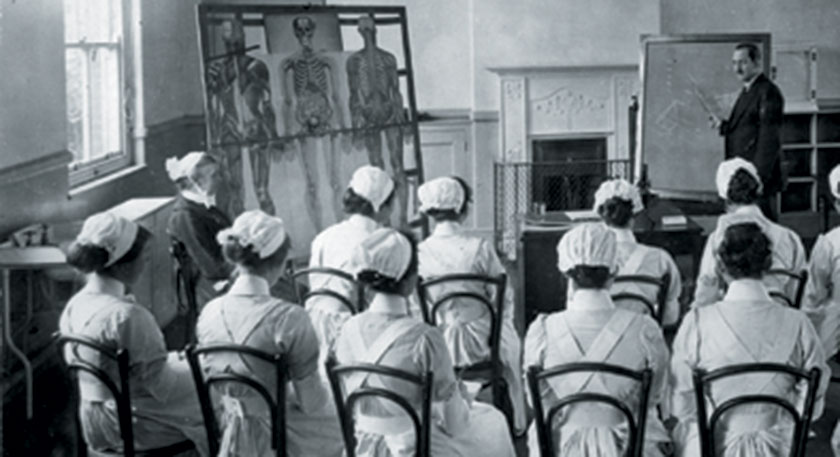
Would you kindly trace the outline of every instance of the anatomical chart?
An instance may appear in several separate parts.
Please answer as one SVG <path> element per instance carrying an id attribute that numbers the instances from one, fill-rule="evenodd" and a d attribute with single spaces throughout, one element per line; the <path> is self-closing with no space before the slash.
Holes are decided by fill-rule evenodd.
<path id="1" fill-rule="evenodd" d="M 343 31 L 335 12 L 305 12 L 292 14 L 213 13 L 203 17 L 202 49 L 204 53 L 204 64 L 209 150 L 221 163 L 225 192 L 220 204 L 232 217 L 246 209 L 258 208 L 283 218 L 292 240 L 294 256 L 306 253 L 311 239 L 320 231 L 344 217 L 341 200 L 352 172 L 362 164 L 373 164 L 386 170 L 397 182 L 391 226 L 407 226 L 408 182 L 404 166 L 405 144 L 411 131 L 400 86 L 398 57 L 377 45 L 377 24 L 370 15 L 358 15 L 352 30 L 345 25 Z M 357 33 L 354 41 L 362 43 L 360 49 L 343 49 L 342 33 Z"/>

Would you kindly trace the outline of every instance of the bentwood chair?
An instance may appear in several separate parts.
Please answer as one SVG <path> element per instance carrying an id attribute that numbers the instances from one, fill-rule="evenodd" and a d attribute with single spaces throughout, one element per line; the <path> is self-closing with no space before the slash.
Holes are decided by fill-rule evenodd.
<path id="1" fill-rule="evenodd" d="M 360 312 L 364 309 L 364 287 L 356 280 L 354 276 L 347 272 L 339 269 L 326 267 L 313 267 L 295 270 L 293 264 L 289 263 L 287 268 L 289 276 L 292 280 L 298 304 L 305 305 L 310 298 L 318 296 L 325 296 L 330 297 L 338 301 L 349 311 L 353 314 Z M 334 290 L 327 288 L 322 288 L 303 290 L 301 283 L 303 277 L 311 279 L 312 275 L 319 275 L 326 276 L 332 280 L 343 282 L 350 285 L 353 291 L 352 296 L 346 296 Z"/>
<path id="2" fill-rule="evenodd" d="M 736 413 L 736 408 L 745 405 L 763 404 L 776 406 L 793 420 L 794 425 L 790 457 L 804 457 L 817 389 L 821 374 L 818 368 L 806 371 L 783 364 L 765 363 L 752 363 L 727 366 L 709 371 L 695 368 L 693 375 L 701 452 L 704 457 L 715 457 L 718 443 L 716 433 L 717 427 L 726 413 L 731 412 Z M 800 412 L 795 405 L 783 398 L 764 394 L 747 394 L 736 396 L 716 405 L 709 416 L 707 405 L 710 398 L 710 385 L 717 380 L 755 373 L 771 373 L 787 375 L 798 381 L 805 381 L 807 386 L 803 408 Z"/>
<path id="3" fill-rule="evenodd" d="M 615 277 L 613 282 L 614 284 L 629 283 L 637 283 L 656 286 L 657 290 L 655 303 L 648 297 L 638 293 L 622 291 L 612 295 L 613 301 L 628 300 L 634 300 L 643 304 L 653 318 L 661 325 L 664 311 L 667 304 L 667 300 L 671 278 L 670 273 L 665 273 L 662 277 L 657 277 L 646 275 L 620 275 Z"/>
<path id="4" fill-rule="evenodd" d="M 507 418 L 510 429 L 513 430 L 513 407 L 508 396 L 508 387 L 502 375 L 503 368 L 500 356 L 500 346 L 504 299 L 506 287 L 506 275 L 492 276 L 465 273 L 444 275 L 428 279 L 420 279 L 417 288 L 421 310 L 425 320 L 429 325 L 438 326 L 442 324 L 438 320 L 438 312 L 443 305 L 453 301 L 457 304 L 459 300 L 469 300 L 481 303 L 488 312 L 487 316 L 490 320 L 490 332 L 487 343 L 490 351 L 490 359 L 464 366 L 456 366 L 455 371 L 460 379 L 481 382 L 483 387 L 489 385 L 493 403 Z M 457 288 L 470 282 L 492 286 L 494 290 L 493 298 L 485 294 Z M 445 286 L 446 293 L 434 295 L 435 286 Z"/>
<path id="5" fill-rule="evenodd" d="M 796 280 L 797 284 L 794 297 L 790 297 L 779 291 L 771 291 L 769 294 L 773 297 L 779 299 L 789 306 L 800 310 L 803 295 L 808 279 L 808 273 L 807 269 L 803 269 L 798 273 L 783 269 L 771 269 L 765 274 L 768 275 L 784 276 Z"/>
<path id="6" fill-rule="evenodd" d="M 170 457 L 195 449 L 194 443 L 187 440 L 160 448 L 135 450 L 130 391 L 130 357 L 127 349 L 112 349 L 86 336 L 55 332 L 54 335 L 60 351 L 64 352 L 67 347 L 71 347 L 72 355 L 65 365 L 77 381 L 82 373 L 91 376 L 107 388 L 115 400 L 122 445 L 122 449 L 96 449 L 88 445 L 85 449 L 89 457 Z M 101 367 L 85 360 L 81 352 L 99 354 L 93 358 L 104 360 L 109 360 L 117 365 L 117 378 L 113 377 Z M 81 427 L 77 426 L 77 431 L 81 433 Z M 61 358 L 65 360 L 64 353 Z M 79 436 L 80 443 L 83 438 Z"/>
<path id="7" fill-rule="evenodd" d="M 287 381 L 284 356 L 280 354 L 270 354 L 245 345 L 233 344 L 208 344 L 187 346 L 186 353 L 199 398 L 211 455 L 218 455 L 220 444 L 220 431 L 216 418 L 212 401 L 211 390 L 215 384 L 222 388 L 226 388 L 233 384 L 239 384 L 256 393 L 266 404 L 271 415 L 271 426 L 272 434 L 271 445 L 276 457 L 286 456 L 286 385 Z M 202 369 L 201 356 L 221 353 L 235 354 L 243 359 L 252 357 L 258 364 L 263 362 L 273 366 L 276 376 L 273 399 L 268 387 L 254 376 L 228 371 L 217 373 L 205 373 Z"/>
<path id="8" fill-rule="evenodd" d="M 416 457 L 430 457 L 431 408 L 432 400 L 433 373 L 430 371 L 420 375 L 385 366 L 369 364 L 340 365 L 330 357 L 326 363 L 327 372 L 341 423 L 347 457 L 355 457 L 357 444 L 355 432 L 356 426 L 356 411 L 361 401 L 373 399 L 396 407 L 410 419 L 414 431 L 415 441 L 414 448 Z M 408 382 L 419 390 L 421 398 L 420 411 L 408 400 L 403 389 L 399 391 L 378 387 L 362 386 L 351 391 L 345 388 L 345 378 L 363 373 L 378 377 Z"/>
<path id="9" fill-rule="evenodd" d="M 544 369 L 538 366 L 529 367 L 527 376 L 535 417 L 540 453 L 541 457 L 554 457 L 556 441 L 552 427 L 554 421 L 560 417 L 566 408 L 583 403 L 599 403 L 616 409 L 625 419 L 628 431 L 626 446 L 623 453 L 624 457 L 643 457 L 644 433 L 647 417 L 647 407 L 652 379 L 652 370 L 648 368 L 637 371 L 620 366 L 596 362 L 576 362 Z M 639 383 L 638 406 L 636 411 L 625 401 L 614 396 L 592 392 L 578 392 L 559 398 L 553 405 L 545 405 L 541 394 L 543 383 L 547 383 L 553 378 L 564 376 L 573 373 L 588 373 L 605 374 L 627 378 Z"/>

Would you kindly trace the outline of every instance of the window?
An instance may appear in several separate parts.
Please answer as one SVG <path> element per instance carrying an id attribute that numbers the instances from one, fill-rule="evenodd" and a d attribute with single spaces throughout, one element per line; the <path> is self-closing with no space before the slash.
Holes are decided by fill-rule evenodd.
<path id="1" fill-rule="evenodd" d="M 65 36 L 65 49 L 68 147 L 74 157 L 70 167 L 70 186 L 76 186 L 129 165 L 132 161 L 127 147 L 124 111 L 124 51 L 122 2 L 111 0 L 64 0 Z"/>

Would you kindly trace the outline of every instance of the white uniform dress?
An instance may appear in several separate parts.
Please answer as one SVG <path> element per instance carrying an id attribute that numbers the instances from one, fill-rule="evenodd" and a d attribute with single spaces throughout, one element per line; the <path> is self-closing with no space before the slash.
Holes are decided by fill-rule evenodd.
<path id="1" fill-rule="evenodd" d="M 372 363 L 391 367 L 418 374 L 433 371 L 432 401 L 436 403 L 432 406 L 433 424 L 430 433 L 431 455 L 437 457 L 511 457 L 515 455 L 504 416 L 492 406 L 474 402 L 470 407 L 461 398 L 452 398 L 459 389 L 450 358 L 440 331 L 411 317 L 371 309 L 353 317 L 345 323 L 336 341 L 335 356 L 340 364 Z M 356 419 L 357 457 L 401 457 L 414 455 L 414 433 L 408 416 L 396 407 L 381 399 L 367 399 L 358 404 Z M 346 379 L 345 386 L 348 393 L 361 386 L 382 387 L 395 390 L 408 397 L 410 402 L 419 410 L 421 402 L 419 392 L 408 383 L 374 375 L 361 375 Z M 441 411 L 441 403 L 448 401 L 464 402 L 461 418 L 453 423 L 447 423 Z"/>
<path id="2" fill-rule="evenodd" d="M 60 332 L 86 336 L 109 347 L 128 349 L 130 361 L 130 380 L 135 450 L 142 450 L 166 446 L 189 439 L 194 442 L 200 455 L 208 455 L 207 439 L 198 399 L 187 361 L 175 353 L 167 354 L 162 333 L 149 310 L 135 303 L 132 297 L 113 295 L 96 290 L 88 285 L 70 300 L 61 315 L 59 326 Z M 80 398 L 79 414 L 86 443 L 94 449 L 122 450 L 122 441 L 115 402 L 109 390 L 91 375 L 79 373 Z M 105 370 L 114 379 L 118 379 L 116 361 L 100 357 L 98 352 L 69 344 L 65 346 L 65 358 L 68 362 L 81 359 Z"/>
<path id="3" fill-rule="evenodd" d="M 418 245 L 419 274 L 425 279 L 456 273 L 469 273 L 497 276 L 506 272 L 490 243 L 481 238 L 463 235 L 459 224 L 447 221 L 437 223 L 432 235 Z M 442 331 L 455 366 L 465 366 L 489 359 L 489 347 L 487 343 L 491 329 L 489 315 L 484 305 L 472 299 L 464 298 L 447 302 L 438 311 L 437 322 Z M 514 410 L 514 429 L 518 431 L 525 428 L 525 414 L 521 371 L 521 342 L 513 324 L 513 290 L 508 280 L 505 296 L 500 343 L 500 358 L 503 365 L 503 376 L 507 384 L 511 403 Z M 493 286 L 488 286 L 486 290 L 482 284 L 467 280 L 456 290 L 468 290 L 492 296 Z M 452 284 L 444 284 L 430 288 L 429 295 L 432 300 L 456 289 Z"/>
<path id="4" fill-rule="evenodd" d="M 636 370 L 652 368 L 653 376 L 649 399 L 644 451 L 645 457 L 662 456 L 659 444 L 671 441 L 659 417 L 656 406 L 666 396 L 668 350 L 658 325 L 651 317 L 615 307 L 606 291 L 583 289 L 575 292 L 565 311 L 539 315 L 529 327 L 525 340 L 524 367 L 539 366 L 547 369 L 563 364 L 584 361 L 608 363 Z M 628 441 L 625 417 L 610 406 L 588 403 L 570 407 L 554 422 L 553 441 L 557 455 L 588 457 L 619 457 Z M 556 378 L 539 393 L 547 409 L 560 398 L 579 392 L 591 392 L 608 394 L 626 402 L 634 410 L 638 409 L 639 382 L 608 375 L 572 374 Z M 530 455 L 538 455 L 539 450 L 535 424 L 529 432 Z"/>
<path id="5" fill-rule="evenodd" d="M 642 244 L 637 241 L 630 229 L 610 228 L 616 233 L 617 247 L 616 257 L 619 268 L 618 275 L 644 275 L 659 278 L 666 273 L 670 274 L 665 310 L 657 310 L 662 314 L 662 325 L 672 325 L 678 322 L 680 311 L 679 298 L 681 294 L 682 286 L 680 272 L 674 260 L 668 252 L 660 248 Z M 610 289 L 611 294 L 626 292 L 639 294 L 649 299 L 658 306 L 658 287 L 649 284 L 625 282 L 614 283 Z M 647 307 L 633 300 L 620 300 L 615 304 L 620 307 L 637 311 L 648 313 Z"/>
<path id="6" fill-rule="evenodd" d="M 719 263 L 716 259 L 715 250 L 720 246 L 727 227 L 738 223 L 751 222 L 757 223 L 770 240 L 772 252 L 772 269 L 784 269 L 798 273 L 807 266 L 806 252 L 800 237 L 795 232 L 766 218 L 757 205 L 741 206 L 733 212 L 720 216 L 715 231 L 709 235 L 702 256 L 692 307 L 707 305 L 719 301 L 722 297 L 725 286 Z M 797 281 L 786 276 L 766 275 L 763 280 L 768 291 L 779 291 L 792 299 L 795 295 Z"/>
<path id="7" fill-rule="evenodd" d="M 263 278 L 249 275 L 239 275 L 227 294 L 211 301 L 201 313 L 197 326 L 198 343 L 231 343 L 247 345 L 271 354 L 285 353 L 288 379 L 300 383 L 311 382 L 314 387 L 296 396 L 291 381 L 287 395 L 286 415 L 287 425 L 287 450 L 290 456 L 340 456 L 343 448 L 339 422 L 325 382 L 318 373 L 318 342 L 308 316 L 300 306 L 270 297 L 268 284 Z M 261 396 L 248 387 L 232 386 L 220 386 L 222 407 L 217 411 L 223 431 L 220 456 L 273 456 L 274 452 L 270 446 L 270 413 Z M 210 372 L 230 371 L 254 374 L 274 395 L 275 375 L 274 367 L 258 359 L 223 353 L 207 356 L 202 365 Z"/>
<path id="8" fill-rule="evenodd" d="M 343 270 L 353 274 L 351 260 L 354 249 L 375 230 L 379 227 L 379 223 L 368 217 L 353 213 L 348 218 L 329 227 L 316 236 L 311 243 L 310 267 L 328 267 Z M 323 362 L 341 326 L 352 314 L 337 300 L 328 296 L 317 296 L 307 300 L 306 307 L 318 337 Z M 353 286 L 340 278 L 310 273 L 309 279 L 310 289 L 329 289 L 352 299 L 355 295 Z M 353 300 L 356 307 L 360 305 Z"/>
<path id="9" fill-rule="evenodd" d="M 736 364 L 751 363 L 780 363 L 806 370 L 816 367 L 823 371 L 817 392 L 813 419 L 819 418 L 823 410 L 825 394 L 831 374 L 826 364 L 822 346 L 811 323 L 803 313 L 780 304 L 771 298 L 759 280 L 735 280 L 723 300 L 708 306 L 694 308 L 684 319 L 673 344 L 671 368 L 673 413 L 679 421 L 673 432 L 679 456 L 700 456 L 692 370 L 696 368 L 710 370 Z M 718 428 L 716 455 L 728 457 L 788 456 L 793 424 L 777 407 L 766 405 L 744 405 L 724 417 Z M 713 382 L 711 392 L 712 402 L 718 405 L 736 395 L 763 394 L 781 397 L 800 407 L 804 401 L 804 383 L 794 383 L 790 377 L 785 375 L 751 374 Z"/>
<path id="10" fill-rule="evenodd" d="M 804 294 L 802 308 L 810 317 L 822 340 L 826 353 L 829 357 L 838 352 L 838 343 L 840 331 L 840 295 L 834 293 L 834 289 L 840 287 L 840 226 L 825 234 L 821 234 L 817 239 L 811 251 L 811 256 L 808 269 L 809 277 Z"/>

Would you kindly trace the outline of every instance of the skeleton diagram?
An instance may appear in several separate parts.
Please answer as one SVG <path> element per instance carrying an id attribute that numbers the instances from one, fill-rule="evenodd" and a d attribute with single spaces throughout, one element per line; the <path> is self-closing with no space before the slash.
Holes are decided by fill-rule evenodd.
<path id="1" fill-rule="evenodd" d="M 242 164 L 243 144 L 249 153 L 255 193 L 261 209 L 267 213 L 274 214 L 275 208 L 268 191 L 270 171 L 270 149 L 272 141 L 278 139 L 275 127 L 275 115 L 272 107 L 268 68 L 263 62 L 245 54 L 244 30 L 239 20 L 228 20 L 222 23 L 222 37 L 227 53 L 212 59 L 208 66 L 206 78 L 210 112 L 210 127 L 211 143 L 219 146 L 216 154 L 220 161 L 230 195 L 226 210 L 233 216 L 244 211 L 244 194 Z"/>
<path id="2" fill-rule="evenodd" d="M 330 134 L 329 141 L 323 142 L 327 157 L 333 158 L 334 144 L 338 133 L 331 133 L 337 128 L 344 129 L 342 117 L 339 93 L 334 74 L 334 62 L 321 52 L 312 49 L 312 39 L 315 33 L 316 23 L 308 16 L 299 16 L 292 21 L 293 31 L 301 47 L 297 52 L 285 59 L 280 64 L 284 87 L 284 123 L 286 135 L 301 135 L 298 140 L 307 188 L 306 193 L 307 210 L 316 229 L 320 231 L 322 226 L 318 195 L 318 175 L 316 163 L 316 153 L 317 143 L 312 136 Z M 341 192 L 338 160 L 328 160 L 327 166 L 330 174 L 330 185 L 333 191 L 332 201 L 336 201 Z"/>
<path id="3" fill-rule="evenodd" d="M 369 16 L 362 16 L 358 23 L 358 30 L 364 41 L 364 48 L 349 57 L 346 64 L 346 68 L 350 93 L 349 104 L 353 129 L 360 129 L 354 132 L 354 143 L 356 147 L 363 147 L 367 150 L 370 164 L 384 168 L 381 133 L 384 133 L 387 150 L 396 183 L 396 191 L 400 210 L 401 227 L 406 225 L 405 209 L 407 205 L 407 179 L 403 164 L 403 126 L 404 118 L 402 96 L 400 92 L 396 58 L 390 53 L 376 46 L 376 29 L 373 19 Z"/>

